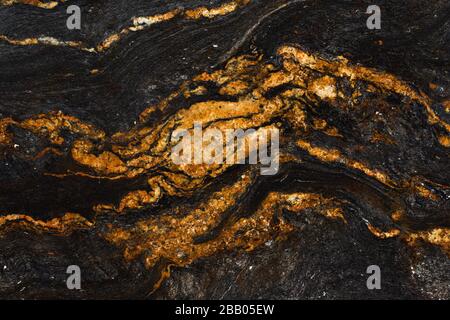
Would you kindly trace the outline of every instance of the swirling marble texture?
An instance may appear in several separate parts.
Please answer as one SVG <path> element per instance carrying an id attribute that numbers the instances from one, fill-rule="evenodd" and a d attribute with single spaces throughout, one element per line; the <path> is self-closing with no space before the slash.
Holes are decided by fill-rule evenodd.
<path id="1" fill-rule="evenodd" d="M 52 1 L 0 0 L 0 297 L 7 298 L 251 299 L 448 299 L 450 295 L 450 151 L 449 5 L 447 1 L 378 1 L 382 11 L 382 29 L 368 30 L 366 9 L 372 1 L 211 0 L 162 1 L 158 0 Z M 176 165 L 170 160 L 171 134 L 178 129 L 192 130 L 195 121 L 220 129 L 280 129 L 280 170 L 276 176 L 261 176 L 258 165 Z M 82 271 L 82 290 L 66 289 L 66 267 L 78 264 Z M 367 290 L 367 266 L 378 265 L 382 272 L 382 290 Z M 82 10 L 81 30 L 67 30 L 67 6 L 77 4 Z"/>

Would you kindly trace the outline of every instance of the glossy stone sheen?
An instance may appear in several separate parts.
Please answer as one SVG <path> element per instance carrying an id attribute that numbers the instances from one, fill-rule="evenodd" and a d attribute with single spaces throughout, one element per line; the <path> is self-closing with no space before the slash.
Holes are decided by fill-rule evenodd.
<path id="1" fill-rule="evenodd" d="M 450 295 L 450 161 L 449 1 L 394 1 L 381 4 L 382 29 L 370 31 L 366 26 L 368 1 L 251 0 L 127 1 L 0 1 L 0 298 L 10 298 L 257 299 L 449 299 Z M 192 131 L 196 122 L 220 130 L 235 129 L 280 130 L 280 167 L 276 176 L 261 175 L 260 165 L 204 164 L 183 165 L 172 162 L 173 134 L 176 130 Z M 68 30 L 66 8 L 75 4 L 81 8 L 81 30 Z M 366 269 L 373 264 L 381 268 L 381 290 L 368 290 Z M 80 266 L 82 291 L 67 289 L 67 266 Z"/>

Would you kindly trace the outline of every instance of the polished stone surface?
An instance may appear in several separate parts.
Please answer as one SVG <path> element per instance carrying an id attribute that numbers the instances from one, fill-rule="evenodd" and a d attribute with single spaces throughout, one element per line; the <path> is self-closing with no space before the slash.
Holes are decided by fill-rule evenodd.
<path id="1" fill-rule="evenodd" d="M 164 1 L 160 0 L 54 1 L 0 0 L 0 298 L 247 299 L 448 299 L 450 295 L 450 150 L 449 1 L 380 1 L 382 29 L 368 30 L 366 9 L 373 1 L 217 0 Z M 171 160 L 172 134 L 177 129 L 191 130 L 197 121 L 219 129 L 278 129 L 280 133 L 280 170 L 275 176 L 263 176 L 258 165 L 177 165 Z M 67 290 L 67 266 L 78 265 L 82 271 L 82 290 Z M 367 269 L 371 264 L 380 266 L 382 290 L 367 290 Z M 81 7 L 81 30 L 69 30 L 66 25 L 68 5 Z"/>

